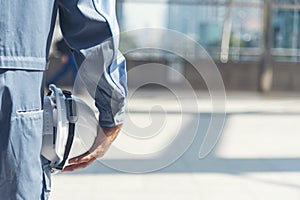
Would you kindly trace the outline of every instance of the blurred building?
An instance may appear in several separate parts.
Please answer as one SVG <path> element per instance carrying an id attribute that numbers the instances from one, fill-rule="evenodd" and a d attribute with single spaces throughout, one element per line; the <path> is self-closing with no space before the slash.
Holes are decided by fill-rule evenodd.
<path id="1" fill-rule="evenodd" d="M 300 41 L 299 37 L 300 23 L 300 2 L 285 0 L 150 0 L 117 0 L 117 15 L 121 31 L 124 32 L 136 29 L 153 27 L 174 30 L 184 34 L 199 43 L 209 54 L 214 60 L 221 74 L 227 89 L 240 90 L 300 90 L 300 80 L 298 76 L 300 69 L 299 65 L 300 57 Z M 143 50 L 128 53 L 123 49 L 131 49 L 146 42 L 165 42 L 159 35 L 146 35 L 131 37 L 124 37 L 121 33 L 121 40 L 120 47 L 127 58 L 129 71 L 136 66 L 144 63 L 155 62 L 172 66 L 186 77 L 195 88 L 206 89 L 201 76 L 196 76 L 190 64 L 177 58 L 170 60 L 170 55 L 163 51 Z M 174 81 L 180 86 L 180 79 L 176 78 L 174 73 L 149 70 L 146 76 L 154 77 L 158 80 Z M 51 51 L 52 55 L 52 63 L 48 74 L 52 75 L 59 65 L 55 61 L 55 52 Z M 188 54 L 192 54 L 192 49 L 184 45 L 178 45 L 178 48 L 190 49 Z M 129 78 L 129 85 L 134 86 L 136 78 Z M 143 80 L 144 73 L 134 75 Z M 61 37 L 59 33 L 55 35 L 54 41 Z"/>
<path id="2" fill-rule="evenodd" d="M 298 65 L 300 53 L 299 50 L 299 30 L 300 26 L 299 19 L 299 14 L 300 6 L 298 1 L 274 0 L 168 0 L 155 0 L 151 1 L 141 0 L 118 0 L 118 17 L 122 31 L 126 31 L 138 28 L 151 27 L 155 27 L 166 28 L 178 31 L 185 34 L 201 44 L 215 61 L 222 75 L 225 85 L 229 89 L 254 90 L 260 89 L 263 90 L 296 90 L 300 89 L 300 79 L 298 82 L 298 73 L 300 73 L 300 69 Z M 157 52 L 147 52 L 127 55 L 129 65 L 129 69 L 142 61 L 145 62 L 153 57 L 157 58 Z M 191 66 L 187 63 L 182 62 L 183 67 L 177 67 L 196 88 L 203 88 L 203 82 L 200 81 L 201 77 L 189 76 Z M 157 62 L 168 63 L 168 60 L 164 58 L 165 54 L 161 53 Z M 131 38 L 130 44 L 146 39 L 144 38 Z"/>

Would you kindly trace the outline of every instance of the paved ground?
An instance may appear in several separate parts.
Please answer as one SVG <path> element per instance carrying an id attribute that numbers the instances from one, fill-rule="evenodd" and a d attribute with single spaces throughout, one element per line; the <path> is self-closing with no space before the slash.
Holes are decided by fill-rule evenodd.
<path id="1" fill-rule="evenodd" d="M 199 159 L 199 150 L 209 126 L 212 115 L 210 101 L 205 94 L 199 93 L 198 105 L 199 109 L 196 108 L 190 95 L 183 93 L 181 100 L 186 106 L 182 113 L 177 100 L 163 92 L 140 92 L 130 99 L 128 109 L 128 119 L 124 127 L 124 131 L 116 141 L 115 145 L 102 162 L 97 162 L 85 170 L 72 173 L 58 174 L 53 176 L 53 189 L 51 200 L 73 199 L 104 200 L 164 200 L 168 199 L 177 200 L 249 200 L 280 200 L 284 199 L 293 200 L 300 200 L 300 95 L 288 93 L 275 93 L 262 96 L 256 93 L 228 93 L 226 122 L 220 139 L 213 151 L 203 159 Z M 138 174 L 126 173 L 112 169 L 108 166 L 127 171 L 141 171 L 162 168 L 154 172 Z M 195 139 L 187 151 L 183 151 L 185 142 L 194 135 L 190 133 L 196 133 Z M 171 164 L 167 165 L 180 152 L 184 153 L 180 158 Z M 121 153 L 125 151 L 132 154 Z M 156 106 L 161 105 L 163 109 Z M 149 113 L 149 108 L 153 109 Z M 198 122 L 199 126 L 194 125 Z M 158 149 L 162 151 L 155 152 Z"/>

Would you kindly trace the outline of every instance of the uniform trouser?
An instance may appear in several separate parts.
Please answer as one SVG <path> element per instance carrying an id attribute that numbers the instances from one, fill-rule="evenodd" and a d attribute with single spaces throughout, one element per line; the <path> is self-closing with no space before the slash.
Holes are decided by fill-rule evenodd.
<path id="1" fill-rule="evenodd" d="M 45 159 L 40 157 L 40 153 L 42 142 L 43 116 L 42 106 L 43 92 L 43 71 L 17 70 L 8 70 L 0 69 L 0 200 L 30 200 L 47 199 L 50 191 L 50 170 Z"/>

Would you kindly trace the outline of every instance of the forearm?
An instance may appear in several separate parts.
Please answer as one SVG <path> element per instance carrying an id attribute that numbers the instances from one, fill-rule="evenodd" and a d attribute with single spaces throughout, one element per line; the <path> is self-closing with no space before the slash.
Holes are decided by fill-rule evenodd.
<path id="1" fill-rule="evenodd" d="M 122 124 L 124 120 L 125 101 L 127 93 L 126 76 L 126 64 L 125 59 L 118 51 L 119 31 L 115 13 L 115 1 L 112 0 L 108 1 L 104 0 L 96 1 L 87 1 L 81 2 L 76 0 L 72 1 L 65 0 L 61 0 L 59 4 L 61 30 L 67 43 L 73 50 L 76 62 L 79 69 L 78 76 L 85 85 L 89 93 L 95 100 L 95 104 L 99 111 L 99 125 L 103 127 L 113 127 Z"/>

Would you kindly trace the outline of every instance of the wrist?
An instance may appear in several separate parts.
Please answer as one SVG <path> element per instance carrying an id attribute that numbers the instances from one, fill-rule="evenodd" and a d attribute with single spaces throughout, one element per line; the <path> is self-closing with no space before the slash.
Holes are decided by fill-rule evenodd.
<path id="1" fill-rule="evenodd" d="M 110 127 L 101 127 L 106 137 L 112 141 L 114 141 L 120 131 L 122 127 L 122 125 L 116 125 L 118 126 Z"/>

